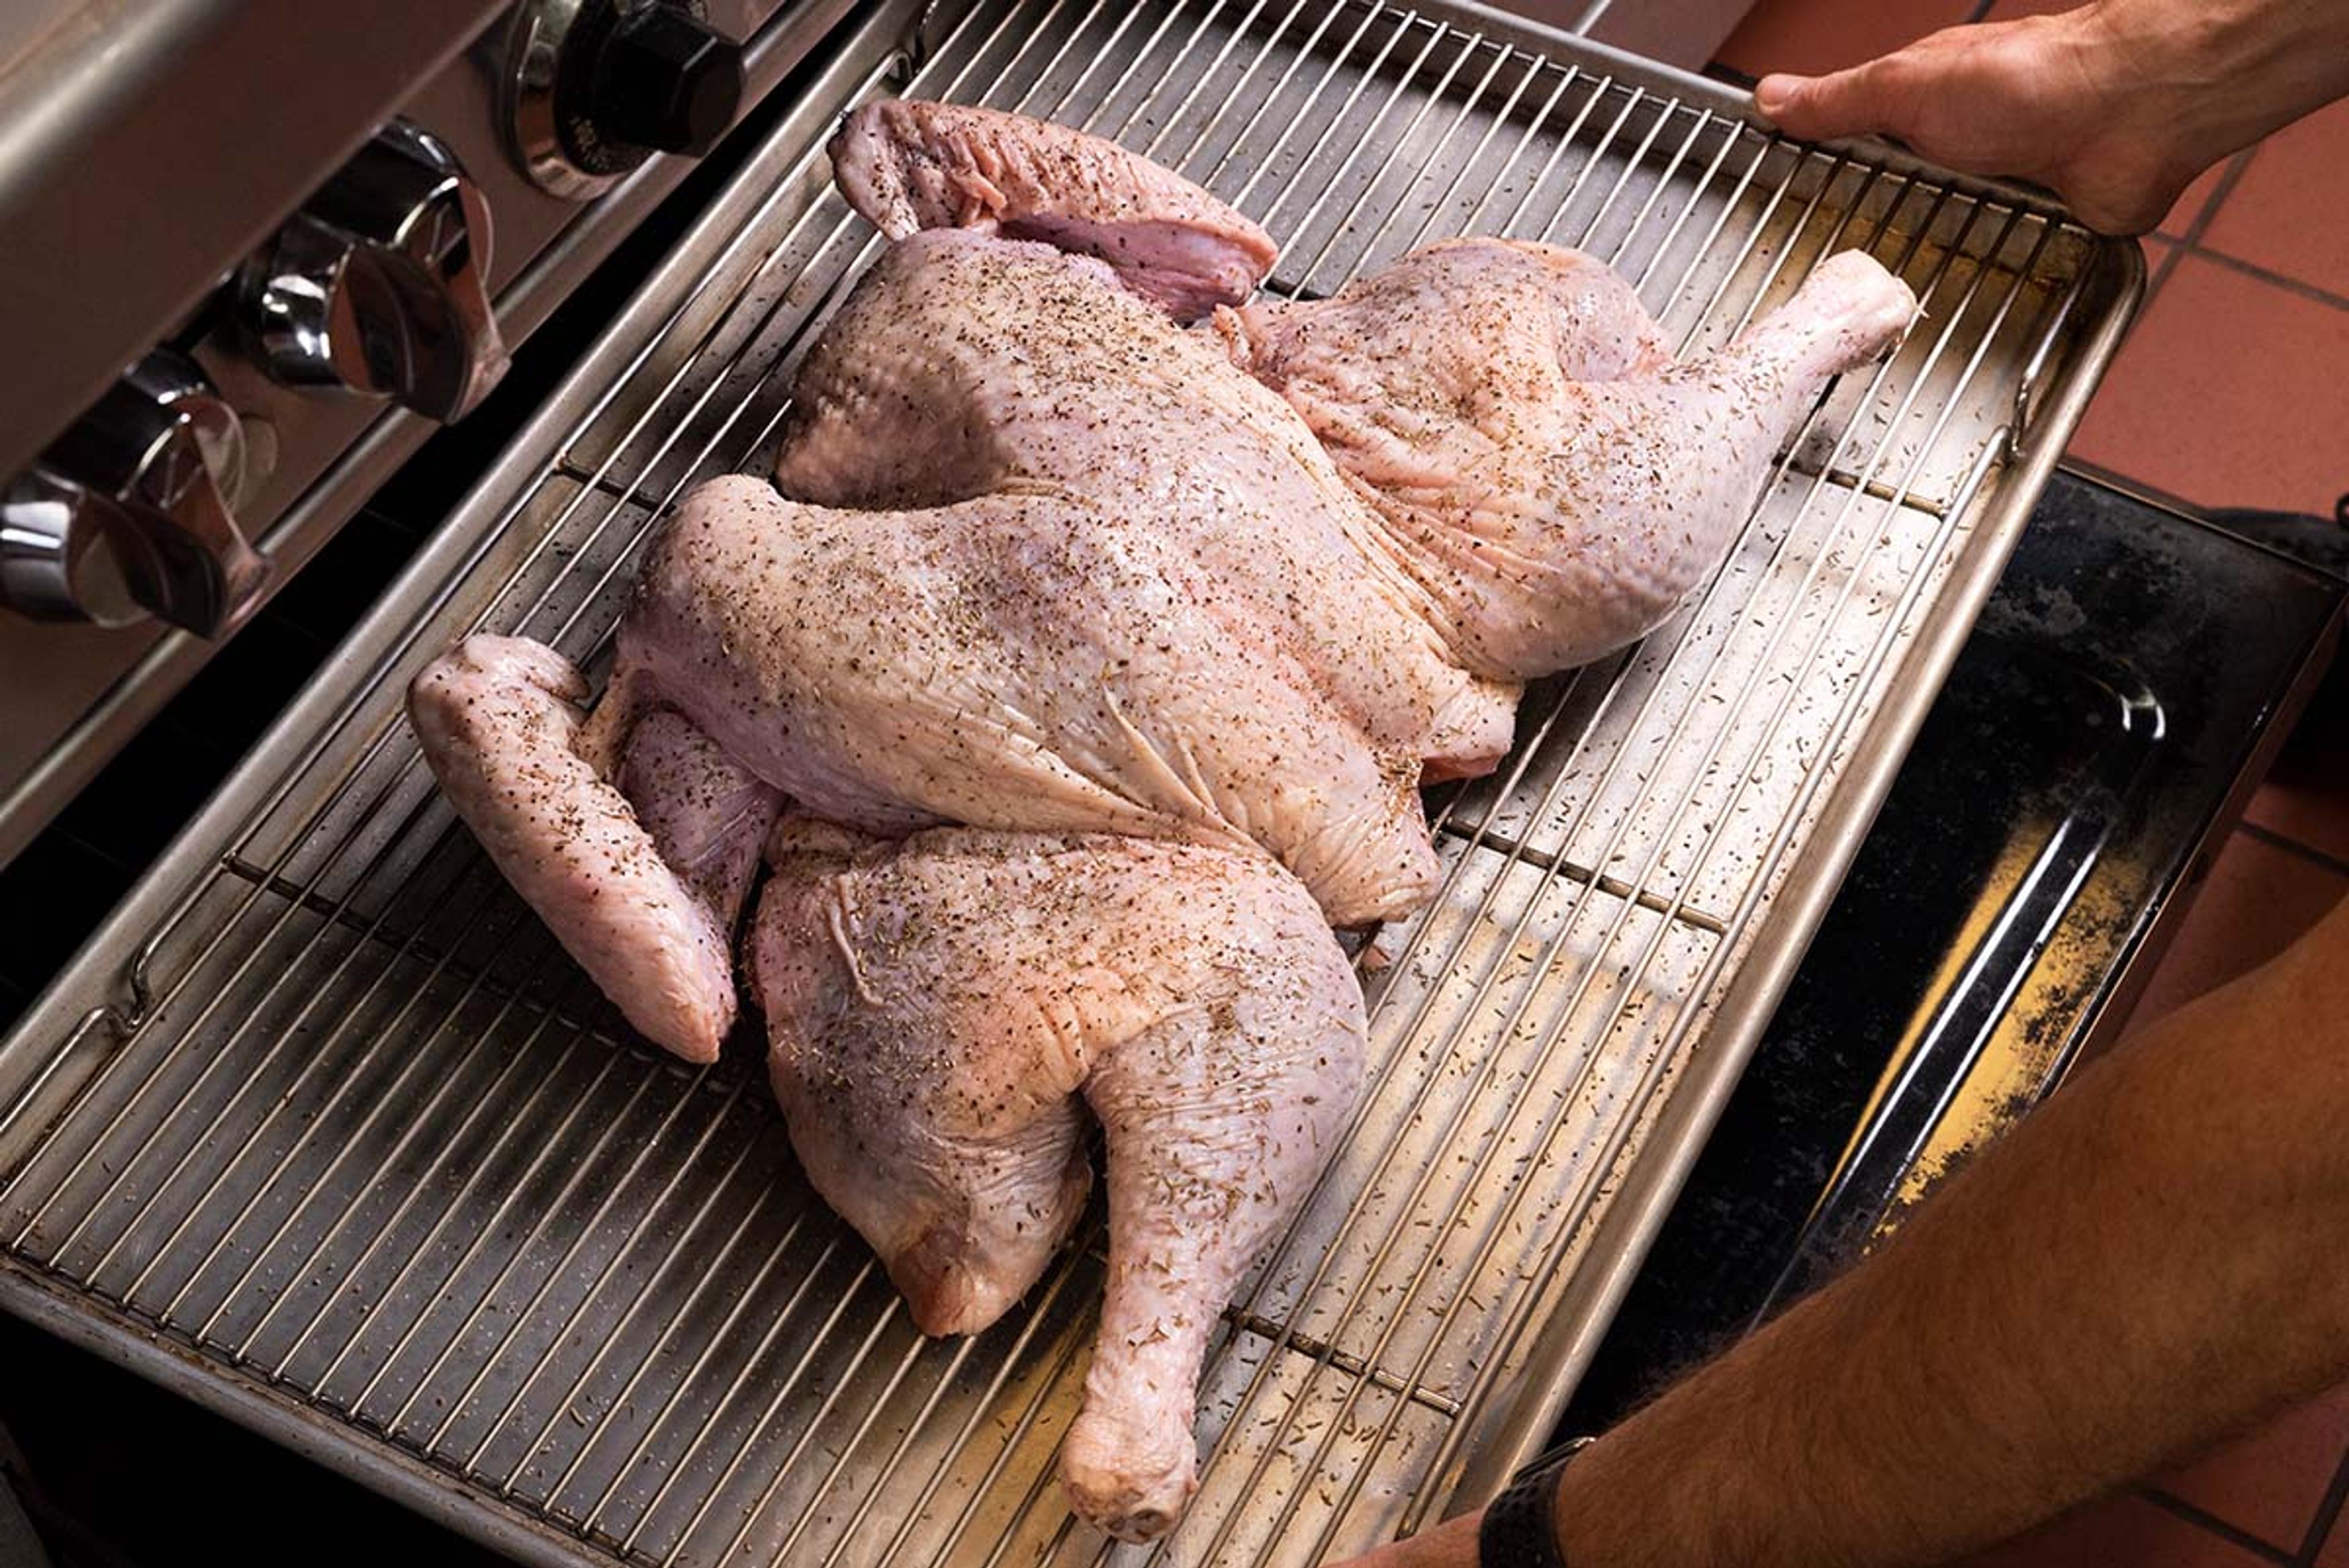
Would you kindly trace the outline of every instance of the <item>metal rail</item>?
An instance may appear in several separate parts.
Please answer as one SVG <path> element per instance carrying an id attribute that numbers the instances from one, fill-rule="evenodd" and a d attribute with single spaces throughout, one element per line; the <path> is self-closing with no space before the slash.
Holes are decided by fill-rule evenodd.
<path id="1" fill-rule="evenodd" d="M 2023 194 L 1945 180 L 1883 149 L 1801 150 L 1754 130 L 1727 91 L 1464 5 L 1283 0 L 978 0 L 938 16 L 912 55 L 896 48 L 915 6 L 881 7 L 843 38 L 813 92 L 92 949 L 0 1050 L 0 1295 L 211 1398 L 532 1560 L 737 1563 L 1319 1562 L 1475 1494 L 1564 1397 L 1587 1343 L 1752 1039 L 1940 673 L 2128 308 L 2135 271 Z M 1286 242 L 1277 290 L 1317 293 L 1432 237 L 1490 232 L 1583 245 L 1616 265 L 1685 349 L 1718 344 L 1844 245 L 1870 248 L 1927 299 L 1926 322 L 1894 359 L 1821 398 L 1729 559 L 1677 619 L 1638 648 L 1531 693 L 1507 766 L 1431 802 L 1447 871 L 1434 908 L 1372 950 L 1373 1072 L 1341 1154 L 1228 1314 L 1203 1386 L 1204 1488 L 1183 1528 L 1155 1549 L 1114 1549 L 1072 1527 L 1050 1480 L 1054 1444 L 1075 1406 L 1100 1271 L 1094 1231 L 1013 1317 L 978 1339 L 935 1344 L 914 1333 L 872 1260 L 801 1181 L 744 1060 L 690 1074 L 638 1048 L 496 878 L 434 794 L 398 710 L 407 676 L 452 638 L 481 627 L 529 633 L 588 663 L 603 656 L 633 566 L 666 507 L 693 481 L 767 460 L 793 363 L 874 249 L 823 182 L 819 140 L 839 108 L 892 88 L 1012 107 L 1119 138 L 1243 205 Z"/>

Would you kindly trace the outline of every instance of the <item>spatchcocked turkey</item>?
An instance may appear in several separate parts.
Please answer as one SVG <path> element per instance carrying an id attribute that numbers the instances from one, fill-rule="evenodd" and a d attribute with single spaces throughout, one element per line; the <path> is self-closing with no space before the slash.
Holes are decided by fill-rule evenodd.
<path id="1" fill-rule="evenodd" d="M 928 1332 L 974 1333 L 1013 1305 L 1068 1235 L 1088 1191 L 1087 1117 L 1106 1131 L 1112 1278 L 1084 1406 L 1061 1454 L 1072 1507 L 1132 1540 L 1166 1529 L 1195 1486 L 1191 1396 L 1212 1322 L 1247 1267 L 1300 1203 L 1350 1114 L 1362 1066 L 1361 1001 L 1331 929 L 1405 916 L 1431 897 L 1436 873 L 1416 785 L 1489 770 L 1507 749 L 1519 682 L 1593 659 L 1652 629 L 1722 557 L 1789 434 L 1829 379 L 1895 344 L 1917 307 L 1905 286 L 1857 253 L 1830 258 L 1791 299 L 1712 358 L 1677 363 L 1627 285 L 1580 253 L 1509 241 L 1456 239 L 1412 254 L 1323 301 L 1249 301 L 1275 253 L 1257 225 L 1168 171 L 1078 132 L 978 109 L 882 102 L 851 114 L 831 147 L 840 188 L 894 242 L 802 361 L 775 478 L 723 477 L 688 495 L 642 572 L 603 699 L 553 651 L 518 639 L 471 638 L 418 677 L 409 709 L 435 772 L 496 863 L 639 1031 L 688 1060 L 713 1061 L 736 1016 L 733 940 L 762 860 L 768 872 L 747 947 L 778 1095 L 809 1179 L 871 1242 Z"/>

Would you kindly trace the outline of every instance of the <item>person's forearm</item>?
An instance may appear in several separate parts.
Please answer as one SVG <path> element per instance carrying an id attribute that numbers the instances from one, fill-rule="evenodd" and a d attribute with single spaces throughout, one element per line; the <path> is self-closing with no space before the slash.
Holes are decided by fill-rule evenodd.
<path id="1" fill-rule="evenodd" d="M 1563 1473 L 1558 1512 L 1567 1561 L 1578 1568 L 1809 1568 L 1932 1563 L 2032 1523 L 2349 1370 L 2349 1273 L 2336 1263 L 2349 1224 L 2349 979 L 2338 973 L 2346 911 L 2276 964 L 2174 1014 L 2080 1078 L 1924 1207 L 1875 1257 L 1676 1388 L 1592 1447 Z"/>
<path id="2" fill-rule="evenodd" d="M 2100 0 L 2085 10 L 2125 67 L 2121 77 L 2175 102 L 2181 139 L 2204 165 L 2251 145 L 2281 127 L 2349 92 L 2349 0 Z"/>

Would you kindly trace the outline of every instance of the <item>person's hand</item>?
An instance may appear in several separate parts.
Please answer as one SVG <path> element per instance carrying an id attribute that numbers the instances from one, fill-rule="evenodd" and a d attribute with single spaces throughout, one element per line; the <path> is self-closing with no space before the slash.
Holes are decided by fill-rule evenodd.
<path id="1" fill-rule="evenodd" d="M 2178 67 L 2196 53 L 2172 5 L 2138 0 L 2133 5 L 2091 5 L 2060 15 L 1944 29 L 1889 56 L 1825 77 L 1766 76 L 1756 88 L 1757 108 L 1785 132 L 1809 140 L 1872 133 L 1891 136 L 1928 159 L 1964 172 L 2020 177 L 2054 189 L 2089 227 L 2113 234 L 2141 234 L 2156 225 L 2198 173 L 2233 149 L 2197 109 L 2195 70 Z"/>

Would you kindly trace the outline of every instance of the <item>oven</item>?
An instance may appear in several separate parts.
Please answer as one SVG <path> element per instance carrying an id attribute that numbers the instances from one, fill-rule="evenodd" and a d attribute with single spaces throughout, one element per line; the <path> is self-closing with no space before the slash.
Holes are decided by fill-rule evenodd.
<path id="1" fill-rule="evenodd" d="M 1949 675 L 1835 901 L 1569 1406 L 1568 1428 L 1603 1428 L 1667 1381 L 1857 1259 L 1942 1180 L 2052 1092 L 2078 1061 L 2114 1044 L 2133 1021 L 2137 998 L 2249 794 L 2332 669 L 2346 589 L 2340 578 L 2172 507 L 2059 469 Z"/>
<path id="2" fill-rule="evenodd" d="M 10 591 L 47 614 L 94 607 L 121 626 L 10 621 L 8 659 L 62 717 L 16 723 L 9 902 L 48 909 L 60 857 L 174 784 L 162 746 L 216 739 L 243 686 L 264 691 L 251 741 L 164 843 L 118 856 L 104 917 L 42 970 L 0 1049 L 0 1305 L 514 1559 L 549 1563 L 1318 1562 L 1485 1498 L 1549 1440 L 1745 1071 L 1985 605 L 2137 297 L 2143 264 L 2026 190 L 1949 178 L 1883 146 L 1799 147 L 1755 129 L 1734 91 L 1475 5 L 1275 0 L 844 0 L 761 8 L 533 6 L 450 16 L 447 59 L 386 57 L 382 90 L 346 95 L 336 156 L 254 197 L 199 287 L 117 319 L 112 371 L 42 395 L 149 432 L 135 462 L 104 464 L 73 431 L 27 425 Z M 1834 249 L 1865 246 L 1918 289 L 1927 315 L 1897 356 L 1834 387 L 1785 452 L 1728 562 L 1640 646 L 1537 689 L 1497 774 L 1429 794 L 1445 879 L 1435 904 L 1369 950 L 1373 1070 L 1339 1157 L 1226 1314 L 1201 1390 L 1202 1491 L 1160 1548 L 1115 1548 L 1073 1525 L 1050 1483 L 1053 1448 L 1074 1407 L 1102 1266 L 1097 1221 L 1002 1324 L 958 1342 L 916 1334 L 872 1258 L 798 1177 L 749 1041 L 692 1071 L 636 1042 L 492 872 L 430 785 L 399 709 L 413 670 L 469 628 L 526 632 L 598 673 L 636 560 L 686 485 L 771 457 L 793 364 L 877 246 L 829 188 L 821 143 L 842 109 L 886 93 L 986 102 L 1082 126 L 1176 167 L 1267 224 L 1285 248 L 1272 289 L 1318 295 L 1425 240 L 1474 230 L 1578 244 L 1615 265 L 1683 348 L 1717 344 Z M 2272 661 L 2290 689 L 2338 607 L 2308 578 L 2303 646 Z M 369 220 L 359 194 L 390 189 L 441 203 L 422 228 Z M 597 84 L 642 71 L 634 108 L 598 130 Z M 293 605 L 316 647 L 307 660 L 265 653 Z M 2033 888 L 2084 888 L 2073 834 Z M 1903 1121 L 1871 1147 L 1914 1153 L 1931 1143 Z"/>

